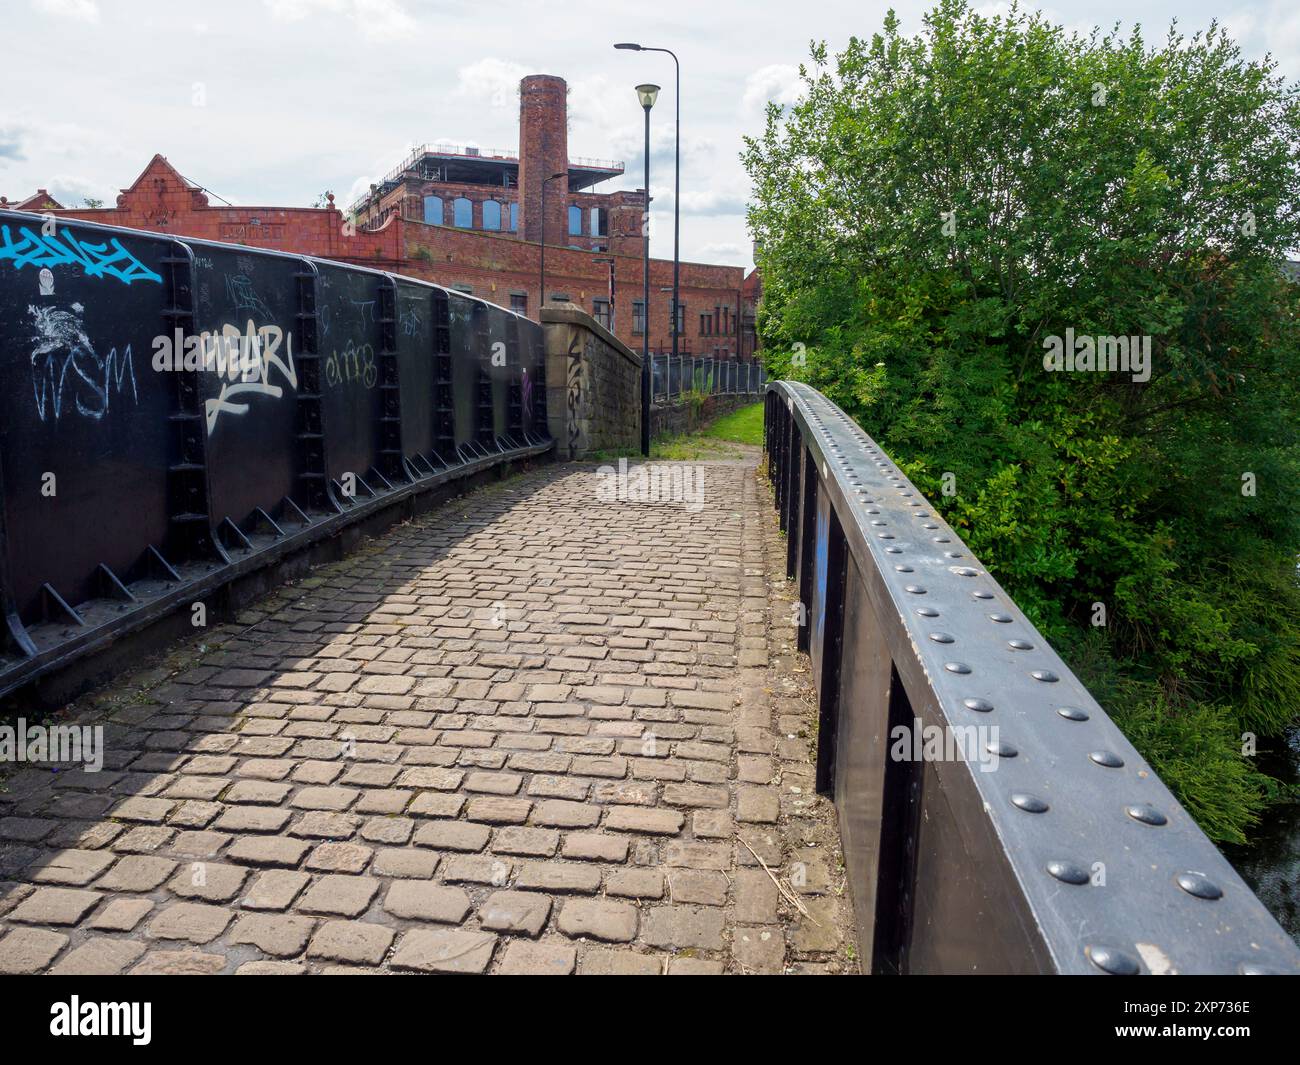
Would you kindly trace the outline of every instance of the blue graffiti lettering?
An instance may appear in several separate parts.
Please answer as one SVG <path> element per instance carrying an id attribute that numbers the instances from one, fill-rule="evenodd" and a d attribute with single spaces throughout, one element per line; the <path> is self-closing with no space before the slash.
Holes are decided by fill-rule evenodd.
<path id="1" fill-rule="evenodd" d="M 161 277 L 143 264 L 113 237 L 107 244 L 83 243 L 65 229 L 51 236 L 38 235 L 25 226 L 19 231 L 20 242 L 15 243 L 7 226 L 0 226 L 0 261 L 12 260 L 18 269 L 28 265 L 44 268 L 79 263 L 88 277 L 111 276 L 128 285 L 141 280 L 161 283 Z"/>

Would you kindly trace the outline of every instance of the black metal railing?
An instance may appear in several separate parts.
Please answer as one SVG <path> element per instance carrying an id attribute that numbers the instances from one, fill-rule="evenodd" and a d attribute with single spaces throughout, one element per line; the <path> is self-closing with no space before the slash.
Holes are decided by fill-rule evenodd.
<path id="1" fill-rule="evenodd" d="M 652 396 L 657 403 L 676 403 L 688 393 L 717 394 L 761 395 L 766 383 L 766 369 L 755 359 L 740 359 L 651 353 Z"/>
<path id="2" fill-rule="evenodd" d="M 1300 973 L 1300 951 L 1074 675 L 957 536 L 875 443 L 829 400 L 807 385 L 782 381 L 766 386 L 765 445 L 782 528 L 788 536 L 787 568 L 804 606 L 797 643 L 811 654 L 819 701 L 817 787 L 835 801 L 864 962 L 873 972 Z"/>
<path id="3" fill-rule="evenodd" d="M 13 212 L 0 212 L 0 584 L 0 695 L 377 511 L 441 484 L 551 448 L 546 413 L 542 327 L 500 307 L 411 278 L 300 256 Z"/>

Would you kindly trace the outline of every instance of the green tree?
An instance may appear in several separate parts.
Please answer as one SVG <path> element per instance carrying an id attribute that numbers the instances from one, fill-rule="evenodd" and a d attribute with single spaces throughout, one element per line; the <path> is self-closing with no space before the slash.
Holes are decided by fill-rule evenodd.
<path id="1" fill-rule="evenodd" d="M 1241 842 L 1274 792 L 1242 751 L 1243 733 L 1275 734 L 1296 718 L 1300 702 L 1300 522 L 1297 288 L 1284 280 L 1278 264 L 1300 241 L 1300 99 L 1269 62 L 1248 62 L 1217 24 L 1189 38 L 1172 29 L 1159 47 L 1147 46 L 1140 32 L 1072 34 L 1016 7 L 1003 17 L 982 17 L 961 0 L 941 0 L 917 37 L 905 37 L 893 12 L 870 40 L 853 39 L 839 56 L 814 44 L 799 103 L 769 109 L 764 134 L 747 140 L 743 157 L 755 188 L 748 216 L 765 282 L 759 326 L 771 372 L 811 382 L 848 411 L 907 471 L 1085 681 L 1214 839 Z M 1043 360 L 1073 336 L 1150 338 L 1150 372 L 1051 372 Z M 956 495 L 943 495 L 943 474 L 954 474 Z"/>

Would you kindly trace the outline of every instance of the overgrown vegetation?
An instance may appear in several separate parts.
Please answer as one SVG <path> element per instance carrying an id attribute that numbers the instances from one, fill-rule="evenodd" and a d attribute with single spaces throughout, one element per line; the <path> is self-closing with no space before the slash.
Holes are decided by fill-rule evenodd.
<path id="1" fill-rule="evenodd" d="M 1297 288 L 1282 277 L 1279 262 L 1300 243 L 1300 102 L 1270 62 L 1248 62 L 1219 27 L 1149 47 L 1139 31 L 1074 35 L 1013 7 L 1005 17 L 983 18 L 961 0 L 943 0 L 914 39 L 904 36 L 892 11 L 880 32 L 834 56 L 814 45 L 799 104 L 769 110 L 765 134 L 747 141 L 744 157 L 755 188 L 749 216 L 766 290 L 758 322 L 772 374 L 807 380 L 847 410 L 888 449 L 1090 687 L 1213 839 L 1243 842 L 1273 791 L 1243 749 L 1251 734 L 1276 734 L 1296 718 L 1300 700 L 1300 594 L 1295 573 L 1300 534 Z M 1151 373 L 1046 370 L 1045 342 L 1069 336 L 1150 338 Z"/>

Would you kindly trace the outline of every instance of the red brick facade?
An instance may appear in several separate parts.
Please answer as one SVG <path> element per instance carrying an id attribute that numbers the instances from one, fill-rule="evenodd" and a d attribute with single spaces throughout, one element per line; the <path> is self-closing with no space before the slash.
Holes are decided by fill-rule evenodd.
<path id="1" fill-rule="evenodd" d="M 331 204 L 324 208 L 235 207 L 211 203 L 203 191 L 187 182 L 161 155 L 156 155 L 132 185 L 121 192 L 114 207 L 54 210 L 56 214 L 128 227 L 319 256 L 414 276 L 467 291 L 502 306 L 520 308 L 536 320 L 540 305 L 541 180 L 567 170 L 583 186 L 622 169 L 568 160 L 564 80 L 539 75 L 526 78 L 521 89 L 521 146 L 516 187 L 511 185 L 514 163 L 510 156 L 465 156 L 465 162 L 501 163 L 502 184 L 424 179 L 405 171 L 366 198 L 352 219 Z M 643 261 L 641 223 L 645 199 L 644 190 L 603 194 L 569 190 L 568 176 L 549 182 L 546 195 L 546 289 L 548 300 L 565 297 L 607 324 L 620 339 L 639 351 L 645 342 L 640 328 Z M 682 332 L 678 342 L 683 355 L 753 356 L 752 322 L 757 279 L 741 267 L 681 263 Z M 657 352 L 671 350 L 672 259 L 653 258 L 650 264 L 650 348 Z M 470 226 L 458 228 L 447 214 L 457 198 L 470 201 Z M 427 195 L 443 200 L 443 223 L 425 222 Z M 569 234 L 569 207 L 581 210 L 582 234 Z M 590 233 L 593 208 L 603 212 L 604 233 Z M 615 299 L 609 314 L 610 264 L 613 259 Z M 510 229 L 510 204 L 518 203 L 517 230 Z M 671 247 L 667 239 L 651 237 L 657 250 Z M 488 228 L 500 211 L 500 229 Z"/>

